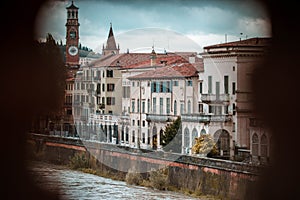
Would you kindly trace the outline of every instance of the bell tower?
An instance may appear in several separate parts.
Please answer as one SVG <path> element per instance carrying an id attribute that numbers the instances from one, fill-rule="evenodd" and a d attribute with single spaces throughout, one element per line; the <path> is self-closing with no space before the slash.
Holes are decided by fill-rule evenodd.
<path id="1" fill-rule="evenodd" d="M 73 1 L 72 0 L 72 4 L 66 8 L 67 10 L 67 22 L 65 26 L 66 26 L 66 63 L 67 67 L 72 68 L 79 68 L 79 48 L 78 50 L 79 42 L 79 31 L 78 14 L 78 10 L 79 8 L 74 5 Z"/>

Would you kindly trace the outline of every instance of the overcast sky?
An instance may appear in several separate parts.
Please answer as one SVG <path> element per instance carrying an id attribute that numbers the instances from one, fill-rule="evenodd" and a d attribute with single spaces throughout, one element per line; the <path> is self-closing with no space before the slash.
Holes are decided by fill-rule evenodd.
<path id="1" fill-rule="evenodd" d="M 268 14 L 264 9 L 262 5 L 255 1 L 223 0 L 168 0 L 164 1 L 156 0 L 128 0 L 124 1 L 120 0 L 78 0 L 73 2 L 79 8 L 80 38 L 81 44 L 101 53 L 102 46 L 107 39 L 110 23 L 112 23 L 115 36 L 116 42 L 120 44 L 121 52 L 126 52 L 127 48 L 131 51 L 137 51 L 144 48 L 150 48 L 154 44 L 155 48 L 160 48 L 172 51 L 201 51 L 204 46 L 221 43 L 225 42 L 225 33 L 227 36 L 227 41 L 232 41 L 242 39 L 253 37 L 262 37 L 271 36 L 270 30 L 271 26 Z M 67 16 L 66 7 L 71 4 L 71 1 L 52 1 L 44 4 L 36 20 L 36 39 L 44 39 L 47 33 L 51 33 L 56 40 L 62 40 L 65 44 L 65 33 L 66 29 L 65 25 Z"/>

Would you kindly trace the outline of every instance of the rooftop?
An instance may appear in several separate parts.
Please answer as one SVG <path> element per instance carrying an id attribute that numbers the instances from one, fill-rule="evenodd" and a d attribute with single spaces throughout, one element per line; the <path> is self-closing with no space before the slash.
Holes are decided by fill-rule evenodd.
<path id="1" fill-rule="evenodd" d="M 231 42 L 224 43 L 220 44 L 212 45 L 204 47 L 204 49 L 209 49 L 223 47 L 252 47 L 265 46 L 269 46 L 271 43 L 271 38 L 265 37 L 257 37 L 255 38 L 251 38 L 243 40 Z"/>
<path id="2" fill-rule="evenodd" d="M 196 77 L 198 76 L 198 72 L 197 70 L 191 63 L 187 62 L 182 62 L 184 63 L 178 63 L 159 68 L 149 71 L 139 74 L 135 76 L 129 77 L 129 79 L 160 79 L 179 78 L 185 78 Z"/>

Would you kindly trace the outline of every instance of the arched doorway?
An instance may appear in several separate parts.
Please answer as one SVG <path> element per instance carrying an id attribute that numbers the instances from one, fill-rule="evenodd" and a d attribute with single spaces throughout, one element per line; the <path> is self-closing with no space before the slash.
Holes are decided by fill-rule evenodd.
<path id="1" fill-rule="evenodd" d="M 189 152 L 190 137 L 189 133 L 189 129 L 186 127 L 184 130 L 184 153 L 188 154 Z"/>
<path id="2" fill-rule="evenodd" d="M 216 143 L 218 151 L 220 156 L 224 156 L 226 157 L 230 156 L 230 135 L 227 130 L 221 129 L 214 133 L 214 139 Z"/>

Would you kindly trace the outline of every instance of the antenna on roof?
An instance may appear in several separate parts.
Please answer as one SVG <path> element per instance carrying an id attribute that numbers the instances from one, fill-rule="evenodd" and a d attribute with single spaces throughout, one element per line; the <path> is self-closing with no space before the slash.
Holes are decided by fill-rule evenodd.
<path id="1" fill-rule="evenodd" d="M 240 36 L 240 42 L 242 39 L 241 38 L 242 37 L 243 33 L 241 31 L 240 35 L 241 37 Z"/>

